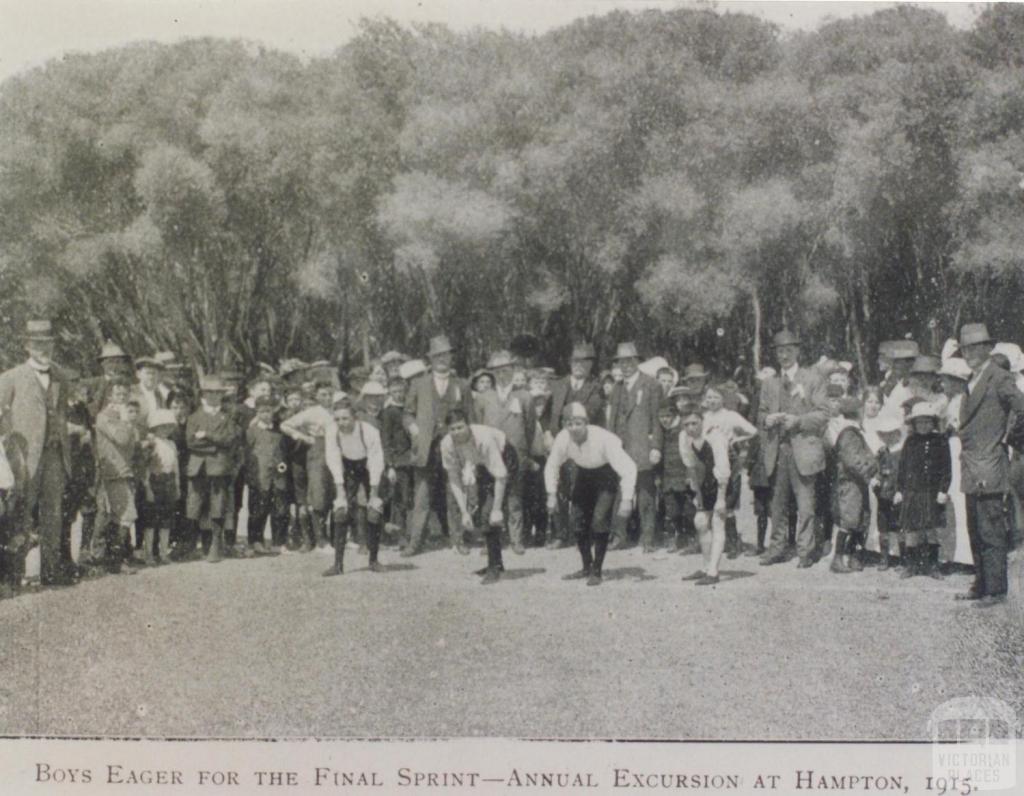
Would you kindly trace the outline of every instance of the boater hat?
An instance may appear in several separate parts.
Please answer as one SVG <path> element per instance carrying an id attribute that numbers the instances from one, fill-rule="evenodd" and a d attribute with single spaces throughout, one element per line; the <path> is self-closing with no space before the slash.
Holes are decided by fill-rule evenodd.
<path id="1" fill-rule="evenodd" d="M 968 381 L 972 378 L 973 373 L 970 367 L 964 359 L 955 357 L 951 357 L 943 361 L 938 375 L 956 378 L 964 381 Z"/>
<path id="2" fill-rule="evenodd" d="M 161 426 L 170 425 L 178 425 L 173 411 L 166 409 L 158 409 L 151 413 L 147 419 L 147 424 L 149 431 Z"/>
<path id="3" fill-rule="evenodd" d="M 984 323 L 971 323 L 962 325 L 959 341 L 961 348 L 973 344 L 993 342 Z"/>
<path id="4" fill-rule="evenodd" d="M 99 362 L 108 359 L 124 359 L 128 361 L 129 357 L 121 347 L 112 341 L 108 341 L 103 344 L 100 354 L 97 358 Z"/>
<path id="5" fill-rule="evenodd" d="M 506 350 L 499 350 L 492 353 L 485 367 L 489 370 L 505 367 L 513 366 L 515 362 L 510 352 Z"/>
<path id="6" fill-rule="evenodd" d="M 223 381 L 218 375 L 208 374 L 200 377 L 199 384 L 201 392 L 225 392 L 227 389 Z"/>
<path id="7" fill-rule="evenodd" d="M 800 346 L 800 339 L 796 334 L 789 330 L 782 330 L 774 335 L 772 343 L 773 347 L 778 347 L 792 345 Z"/>
<path id="8" fill-rule="evenodd" d="M 399 374 L 402 379 L 407 380 L 411 379 L 426 372 L 426 365 L 422 360 L 414 359 L 402 363 L 399 369 Z"/>
<path id="9" fill-rule="evenodd" d="M 918 343 L 912 340 L 895 340 L 892 344 L 889 356 L 893 359 L 915 359 L 920 355 L 920 351 Z"/>
<path id="10" fill-rule="evenodd" d="M 25 341 L 37 341 L 42 342 L 51 341 L 55 339 L 52 328 L 52 324 L 50 320 L 29 320 L 26 322 Z"/>
<path id="11" fill-rule="evenodd" d="M 875 432 L 882 433 L 901 431 L 903 424 L 903 419 L 898 412 L 889 410 L 884 410 L 877 415 L 875 422 Z"/>
<path id="12" fill-rule="evenodd" d="M 703 364 L 695 363 L 696 364 L 687 365 L 684 370 L 683 377 L 684 380 L 697 379 L 695 378 L 707 379 L 711 374 L 704 368 Z"/>
<path id="13" fill-rule="evenodd" d="M 911 374 L 930 375 L 938 374 L 941 366 L 941 362 L 938 357 L 930 355 L 921 355 L 916 357 L 910 372 Z"/>
<path id="14" fill-rule="evenodd" d="M 387 391 L 384 386 L 375 381 L 367 381 L 362 387 L 360 391 L 360 397 L 372 397 L 376 396 L 383 397 L 387 396 Z"/>
<path id="15" fill-rule="evenodd" d="M 1003 355 L 1008 359 L 1010 372 L 1019 372 L 1024 370 L 1024 352 L 1018 344 L 1006 342 L 1000 342 L 995 344 L 992 353 L 994 354 L 998 353 Z"/>
<path id="16" fill-rule="evenodd" d="M 615 361 L 628 358 L 632 358 L 639 359 L 639 354 L 635 342 L 625 342 L 618 344 L 615 355 L 612 359 Z"/>
<path id="17" fill-rule="evenodd" d="M 148 367 L 159 370 L 165 369 L 163 363 L 154 357 L 141 357 L 135 360 L 135 369 L 137 370 L 144 367 Z"/>
<path id="18" fill-rule="evenodd" d="M 386 365 L 392 362 L 405 362 L 407 358 L 400 352 L 393 350 L 385 353 L 380 360 L 382 364 Z"/>

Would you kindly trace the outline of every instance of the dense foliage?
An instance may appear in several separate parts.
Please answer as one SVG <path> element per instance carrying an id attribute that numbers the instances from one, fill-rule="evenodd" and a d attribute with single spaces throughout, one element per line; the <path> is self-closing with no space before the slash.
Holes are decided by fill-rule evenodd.
<path id="1" fill-rule="evenodd" d="M 526 331 L 542 337 L 550 363 L 562 361 L 574 338 L 592 338 L 604 356 L 624 337 L 683 363 L 696 354 L 722 368 L 756 362 L 771 331 L 785 324 L 816 340 L 811 352 L 849 356 L 870 373 L 877 340 L 911 333 L 931 347 L 963 320 L 986 319 L 998 336 L 1024 338 L 1019 304 L 1024 262 L 1024 6 L 989 6 L 970 31 L 955 30 L 936 11 L 901 6 L 789 36 L 753 17 L 701 9 L 616 13 L 584 19 L 539 37 L 365 20 L 359 35 L 329 58 L 309 61 L 235 41 L 195 40 L 172 46 L 136 44 L 94 55 L 74 55 L 7 80 L 0 88 L 0 303 L 6 364 L 19 356 L 16 331 L 28 313 L 49 312 L 62 329 L 63 359 L 88 368 L 102 339 L 113 338 L 135 352 L 171 347 L 206 369 L 235 360 L 249 366 L 290 356 L 356 361 L 391 347 L 421 353 L 428 335 L 441 330 L 460 340 L 463 367 Z"/>

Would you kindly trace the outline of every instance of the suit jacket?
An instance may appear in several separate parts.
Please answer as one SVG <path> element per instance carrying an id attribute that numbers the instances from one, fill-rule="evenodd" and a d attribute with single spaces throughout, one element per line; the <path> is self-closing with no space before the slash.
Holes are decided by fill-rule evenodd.
<path id="1" fill-rule="evenodd" d="M 34 487 L 46 438 L 47 405 L 57 426 L 66 477 L 71 475 L 70 447 L 67 426 L 67 406 L 69 395 L 69 386 L 58 367 L 50 366 L 50 386 L 45 392 L 35 372 L 28 364 L 24 363 L 0 374 L 0 429 L 6 437 L 6 451 L 19 488 Z"/>
<path id="2" fill-rule="evenodd" d="M 447 412 L 454 408 L 461 408 L 467 415 L 471 423 L 475 421 L 471 389 L 466 381 L 450 373 L 446 393 L 442 396 L 438 394 L 434 384 L 433 374 L 429 372 L 416 378 L 410 386 L 405 403 L 405 412 L 411 416 L 417 427 L 418 433 L 413 436 L 412 465 L 418 467 L 426 467 L 432 445 L 435 439 L 439 439 L 446 433 L 445 418 Z"/>
<path id="3" fill-rule="evenodd" d="M 119 407 L 107 404 L 96 417 L 96 449 L 98 478 L 103 479 L 133 479 L 136 475 L 136 468 L 139 458 L 139 436 L 137 427 L 122 419 Z"/>
<path id="4" fill-rule="evenodd" d="M 1024 413 L 1024 396 L 1016 386 L 1012 375 L 990 361 L 985 366 L 976 383 L 961 403 L 959 435 L 961 439 L 961 488 L 965 494 L 1004 493 L 1009 490 L 1008 472 L 1009 466 L 1007 450 L 1003 442 L 1007 429 L 1010 412 Z"/>
<path id="5" fill-rule="evenodd" d="M 477 418 L 480 424 L 499 429 L 504 433 L 509 444 L 513 446 L 521 459 L 529 455 L 537 425 L 537 420 L 532 398 L 529 392 L 523 389 L 511 389 L 506 401 L 502 401 L 496 389 L 476 396 L 475 407 Z"/>
<path id="6" fill-rule="evenodd" d="M 650 450 L 661 450 L 663 442 L 663 431 L 658 416 L 662 392 L 660 384 L 652 377 L 639 373 L 632 389 L 627 388 L 625 381 L 616 384 L 609 398 L 609 429 L 622 439 L 623 447 L 633 460 L 640 472 L 650 470 L 653 466 L 650 460 Z"/>
<path id="7" fill-rule="evenodd" d="M 565 406 L 573 402 L 579 402 L 586 408 L 589 416 L 589 422 L 594 425 L 603 426 L 605 419 L 605 399 L 602 386 L 598 381 L 592 378 L 586 379 L 579 391 L 572 391 L 570 376 L 556 380 L 551 386 L 551 411 L 547 426 L 547 430 L 555 437 L 562 428 L 562 413 Z"/>
<path id="8" fill-rule="evenodd" d="M 276 428 L 265 429 L 252 422 L 245 432 L 246 446 L 245 466 L 246 482 L 250 489 L 267 492 L 273 489 L 283 490 L 287 488 L 287 456 L 286 443 L 287 437 Z"/>
<path id="9" fill-rule="evenodd" d="M 206 476 L 211 477 L 234 476 L 236 471 L 235 454 L 241 432 L 232 416 L 223 410 L 211 415 L 201 407 L 189 416 L 186 427 L 186 441 L 189 453 L 187 472 L 188 477 Z M 204 437 L 197 438 L 198 432 L 204 432 Z"/>
<path id="10" fill-rule="evenodd" d="M 779 375 L 763 381 L 760 392 L 757 425 L 761 433 L 762 452 L 766 474 L 771 477 L 775 470 L 780 443 L 785 439 L 791 444 L 796 465 L 800 474 L 807 477 L 825 470 L 825 454 L 823 436 L 828 420 L 825 404 L 825 381 L 815 369 L 799 367 L 788 395 L 783 388 L 783 377 Z M 768 414 L 786 412 L 797 416 L 799 420 L 797 427 L 790 432 L 784 432 L 781 426 L 777 425 L 770 429 L 764 424 Z"/>

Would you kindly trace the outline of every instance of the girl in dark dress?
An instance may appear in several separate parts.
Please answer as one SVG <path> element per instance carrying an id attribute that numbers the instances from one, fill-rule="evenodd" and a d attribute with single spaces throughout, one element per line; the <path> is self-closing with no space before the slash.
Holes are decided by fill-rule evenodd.
<path id="1" fill-rule="evenodd" d="M 900 575 L 904 578 L 917 574 L 927 574 L 936 579 L 943 578 L 938 567 L 939 529 L 945 526 L 945 509 L 951 484 L 951 458 L 948 439 L 938 431 L 938 412 L 929 402 L 919 402 L 913 406 L 908 421 L 911 427 L 911 432 L 904 444 L 900 460 L 894 504 L 900 506 L 902 531 L 907 550 L 908 564 Z"/>

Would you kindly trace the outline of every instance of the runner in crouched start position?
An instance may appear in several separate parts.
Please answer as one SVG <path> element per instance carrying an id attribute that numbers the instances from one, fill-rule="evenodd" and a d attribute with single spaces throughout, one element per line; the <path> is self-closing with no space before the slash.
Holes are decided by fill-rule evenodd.
<path id="1" fill-rule="evenodd" d="M 637 466 L 623 448 L 620 438 L 607 430 L 588 423 L 587 408 L 582 404 L 574 401 L 564 409 L 566 424 L 556 437 L 544 469 L 548 511 L 553 511 L 557 505 L 558 483 L 562 465 L 570 458 L 576 465 L 574 478 L 569 490 L 571 526 L 575 534 L 582 559 L 582 569 L 565 579 L 587 579 L 587 585 L 599 585 L 602 581 L 602 567 L 608 544 L 612 514 L 617 492 L 621 489 L 620 518 L 628 518 L 631 513 L 637 478 Z"/>

